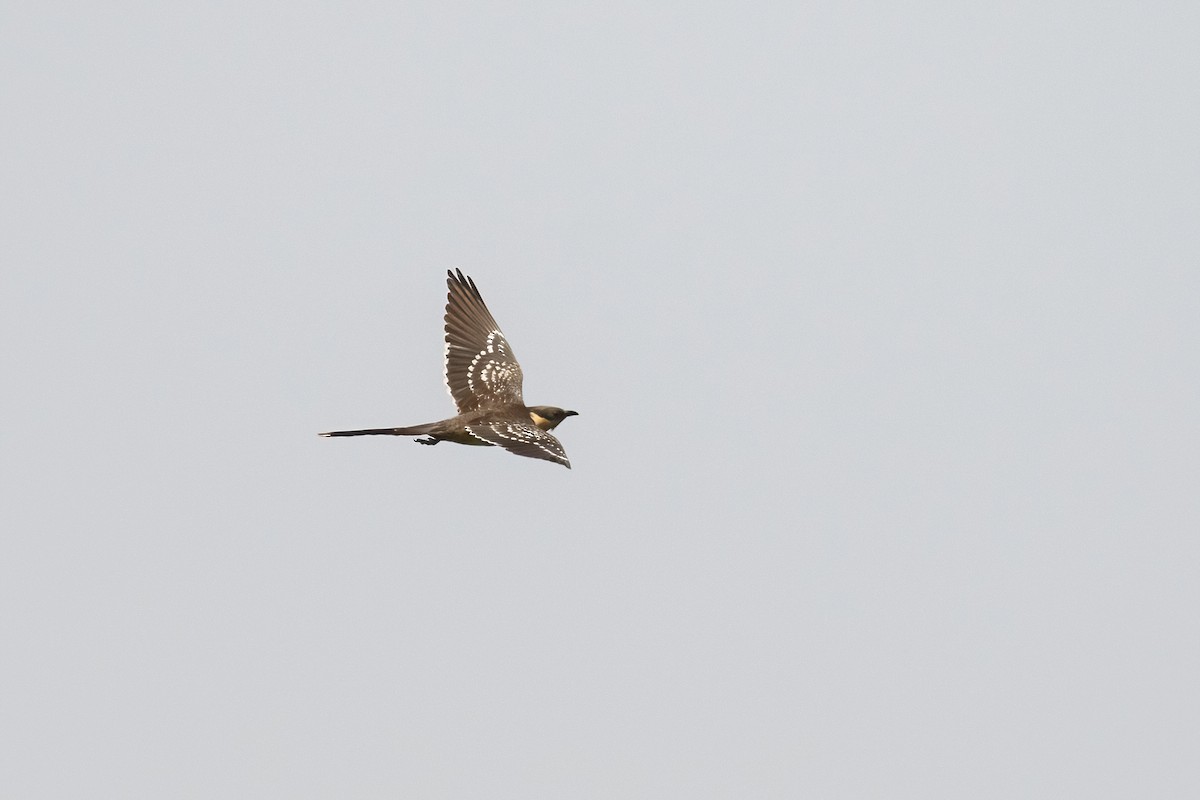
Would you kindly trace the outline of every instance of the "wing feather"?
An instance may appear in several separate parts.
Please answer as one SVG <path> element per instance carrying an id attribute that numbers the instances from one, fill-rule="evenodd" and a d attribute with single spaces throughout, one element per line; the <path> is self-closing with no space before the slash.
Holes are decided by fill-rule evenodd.
<path id="1" fill-rule="evenodd" d="M 560 464 L 570 469 L 570 462 L 560 441 L 551 434 L 539 428 L 530 422 L 515 421 L 497 421 L 467 426 L 468 432 L 481 440 L 501 447 L 517 455 L 545 460 Z"/>
<path id="2" fill-rule="evenodd" d="M 503 333 L 487 308 L 474 282 L 460 270 L 448 271 L 448 297 L 445 316 L 445 383 L 460 413 L 465 413 L 483 408 L 523 403 L 523 372 Z"/>

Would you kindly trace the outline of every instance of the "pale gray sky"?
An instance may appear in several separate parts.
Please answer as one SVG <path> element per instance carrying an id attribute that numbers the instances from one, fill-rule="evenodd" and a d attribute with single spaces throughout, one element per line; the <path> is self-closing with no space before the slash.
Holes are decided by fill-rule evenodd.
<path id="1" fill-rule="evenodd" d="M 1195 797 L 1200 795 L 1200 498 L 1200 353 L 1200 11 L 1195 3 L 637 4 L 252 4 L 35 4 L 7 9 L 0 27 L 4 373 L 0 563 L 0 796 L 18 798 L 932 798 Z M 473 275 L 525 367 L 527 400 L 579 410 L 559 430 L 574 470 L 478 447 L 419 447 L 404 438 L 318 439 L 318 430 L 426 423 L 453 411 L 440 377 L 446 268 Z"/>

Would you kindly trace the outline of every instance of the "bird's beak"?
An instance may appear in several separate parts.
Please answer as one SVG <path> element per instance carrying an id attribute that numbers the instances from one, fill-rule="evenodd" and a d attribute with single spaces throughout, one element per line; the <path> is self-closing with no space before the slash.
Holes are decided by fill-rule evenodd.
<path id="1" fill-rule="evenodd" d="M 564 417 L 567 416 L 573 416 L 578 415 L 578 412 L 569 410 L 565 411 L 564 412 Z"/>

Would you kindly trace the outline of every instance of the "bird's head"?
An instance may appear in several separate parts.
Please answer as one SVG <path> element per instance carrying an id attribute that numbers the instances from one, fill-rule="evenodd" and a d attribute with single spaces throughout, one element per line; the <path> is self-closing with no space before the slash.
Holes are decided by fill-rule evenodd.
<path id="1" fill-rule="evenodd" d="M 577 412 L 549 406 L 532 406 L 527 409 L 533 422 L 540 428 L 547 431 L 552 430 L 567 417 L 577 415 Z"/>

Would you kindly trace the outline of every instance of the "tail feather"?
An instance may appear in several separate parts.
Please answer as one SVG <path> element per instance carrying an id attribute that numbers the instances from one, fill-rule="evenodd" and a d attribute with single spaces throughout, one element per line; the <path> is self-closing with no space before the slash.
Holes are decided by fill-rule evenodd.
<path id="1" fill-rule="evenodd" d="M 317 435 L 324 437 L 337 437 L 350 436 L 373 435 L 418 436 L 429 434 L 436 423 L 407 427 L 325 432 Z"/>

